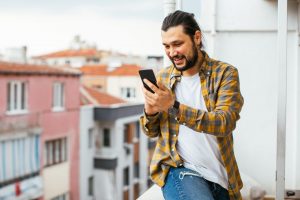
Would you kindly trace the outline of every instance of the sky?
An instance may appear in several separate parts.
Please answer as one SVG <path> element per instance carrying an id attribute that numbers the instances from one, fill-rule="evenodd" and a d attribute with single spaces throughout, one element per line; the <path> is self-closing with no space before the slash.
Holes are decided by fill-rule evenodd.
<path id="1" fill-rule="evenodd" d="M 0 1 L 0 53 L 5 54 L 9 48 L 15 48 L 27 46 L 29 56 L 35 56 L 62 50 L 68 49 L 74 36 L 78 35 L 88 43 L 96 45 L 98 49 L 105 50 L 111 50 L 129 54 L 140 55 L 163 55 L 163 47 L 161 43 L 161 35 L 160 28 L 164 17 L 163 0 L 24 0 L 11 0 L 7 1 Z M 185 0 L 182 7 L 187 11 L 195 13 L 200 9 L 200 1 L 189 0 Z"/>
<path id="2" fill-rule="evenodd" d="M 27 46 L 29 56 L 34 56 L 52 52 L 69 48 L 71 42 L 75 35 L 80 35 L 82 39 L 92 44 L 96 44 L 98 49 L 113 50 L 125 53 L 140 55 L 159 55 L 163 54 L 160 33 L 160 27 L 164 16 L 163 11 L 163 0 L 69 0 L 11 0 L 9 1 L 0 1 L 0 52 L 4 53 L 8 48 Z"/>

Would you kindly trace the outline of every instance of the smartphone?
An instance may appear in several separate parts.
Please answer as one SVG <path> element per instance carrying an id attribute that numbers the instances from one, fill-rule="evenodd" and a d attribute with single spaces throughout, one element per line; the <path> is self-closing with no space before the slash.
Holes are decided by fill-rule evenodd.
<path id="1" fill-rule="evenodd" d="M 143 83 L 144 87 L 149 91 L 153 93 L 154 93 L 154 91 L 144 83 L 143 79 L 147 79 L 148 80 L 157 87 L 158 87 L 156 79 L 154 73 L 152 69 L 142 69 L 144 70 L 139 70 L 139 73 Z"/>

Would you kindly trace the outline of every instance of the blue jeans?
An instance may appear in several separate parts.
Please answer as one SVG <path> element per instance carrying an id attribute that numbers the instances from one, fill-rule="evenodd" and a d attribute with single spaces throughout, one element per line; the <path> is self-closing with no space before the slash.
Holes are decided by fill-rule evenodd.
<path id="1" fill-rule="evenodd" d="M 192 170 L 183 167 L 175 168 L 171 167 L 165 181 L 165 185 L 162 188 L 163 195 L 166 200 L 229 200 L 229 195 L 227 190 L 217 184 L 204 179 L 200 174 Z"/>

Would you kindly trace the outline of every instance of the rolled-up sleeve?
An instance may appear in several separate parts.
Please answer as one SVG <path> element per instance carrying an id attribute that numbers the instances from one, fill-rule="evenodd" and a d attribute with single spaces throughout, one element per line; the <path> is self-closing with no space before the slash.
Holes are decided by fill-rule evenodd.
<path id="1" fill-rule="evenodd" d="M 140 117 L 140 123 L 142 127 L 143 132 L 149 137 L 157 137 L 159 135 L 160 131 L 159 119 L 160 113 L 155 114 L 157 115 L 151 116 L 147 116 L 144 111 L 144 115 Z"/>

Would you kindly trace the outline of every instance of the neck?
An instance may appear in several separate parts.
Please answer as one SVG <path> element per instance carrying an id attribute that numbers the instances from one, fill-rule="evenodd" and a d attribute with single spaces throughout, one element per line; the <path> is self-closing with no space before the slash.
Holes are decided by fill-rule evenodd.
<path id="1" fill-rule="evenodd" d="M 203 62 L 204 58 L 204 57 L 201 51 L 199 49 L 198 51 L 198 59 L 195 65 L 194 66 L 187 70 L 182 72 L 182 76 L 192 76 L 196 74 L 197 73 L 199 73 L 199 69 L 201 66 Z"/>

